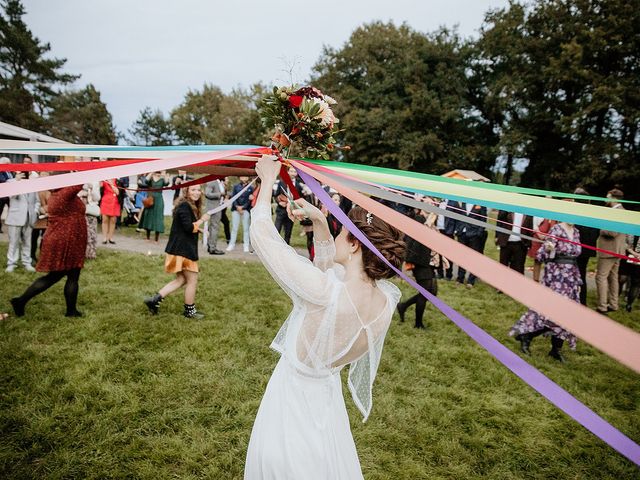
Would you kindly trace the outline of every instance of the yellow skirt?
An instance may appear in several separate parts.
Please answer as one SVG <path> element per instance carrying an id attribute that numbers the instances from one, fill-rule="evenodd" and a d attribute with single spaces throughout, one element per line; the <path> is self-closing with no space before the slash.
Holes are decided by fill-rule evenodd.
<path id="1" fill-rule="evenodd" d="M 177 273 L 181 272 L 185 270 L 193 272 L 199 272 L 198 262 L 189 259 L 182 256 L 167 254 L 165 260 L 165 273 Z"/>

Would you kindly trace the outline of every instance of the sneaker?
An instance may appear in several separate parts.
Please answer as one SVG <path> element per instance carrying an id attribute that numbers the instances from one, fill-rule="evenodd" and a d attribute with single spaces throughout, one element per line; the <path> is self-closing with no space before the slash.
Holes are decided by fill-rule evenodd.
<path id="1" fill-rule="evenodd" d="M 14 266 L 16 265 L 11 265 L 6 267 L 5 272 L 10 273 L 14 272 L 16 267 Z"/>
<path id="2" fill-rule="evenodd" d="M 31 265 L 25 265 L 24 268 L 26 271 L 31 272 L 36 272 L 36 269 Z"/>
<path id="3" fill-rule="evenodd" d="M 211 251 L 210 254 L 215 255 L 224 255 L 225 253 L 225 252 L 218 249 L 215 249 Z"/>
<path id="4" fill-rule="evenodd" d="M 229 244 L 225 250 L 228 252 L 231 251 L 233 251 L 235 247 L 235 245 L 231 244 Z"/>
<path id="5" fill-rule="evenodd" d="M 248 253 L 250 252 L 249 248 L 245 247 L 244 246 L 243 251 L 244 253 Z"/>

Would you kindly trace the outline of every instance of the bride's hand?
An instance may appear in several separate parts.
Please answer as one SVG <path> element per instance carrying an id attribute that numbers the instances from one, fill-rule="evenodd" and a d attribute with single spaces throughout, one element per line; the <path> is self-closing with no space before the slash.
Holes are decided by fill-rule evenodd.
<path id="1" fill-rule="evenodd" d="M 262 155 L 261 159 L 256 163 L 255 169 L 256 173 L 259 177 L 263 183 L 274 183 L 278 176 L 281 168 L 281 163 L 277 161 L 277 157 L 272 155 Z"/>
<path id="2" fill-rule="evenodd" d="M 307 218 L 313 221 L 317 221 L 324 220 L 325 218 L 324 214 L 316 207 L 304 199 L 301 198 L 293 201 L 295 205 L 294 207 L 289 201 L 287 204 L 287 211 L 288 215 L 291 220 L 301 220 Z"/>

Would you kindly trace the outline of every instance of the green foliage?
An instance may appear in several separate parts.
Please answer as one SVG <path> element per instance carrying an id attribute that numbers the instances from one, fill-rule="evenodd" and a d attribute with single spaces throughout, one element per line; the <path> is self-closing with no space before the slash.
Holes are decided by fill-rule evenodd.
<path id="1" fill-rule="evenodd" d="M 185 144 L 265 144 L 264 130 L 260 125 L 260 120 L 256 106 L 263 93 L 263 87 L 259 84 L 254 85 L 249 92 L 237 88 L 229 94 L 225 94 L 220 88 L 206 83 L 201 91 L 191 90 L 186 94 L 183 102 L 171 112 L 171 122 L 178 140 Z"/>
<path id="2" fill-rule="evenodd" d="M 170 119 L 165 118 L 164 114 L 158 109 L 154 111 L 149 107 L 145 107 L 140 113 L 138 118 L 129 130 L 129 143 L 133 145 L 156 146 L 165 146 L 174 144 L 175 135 Z"/>
<path id="3" fill-rule="evenodd" d="M 60 72 L 67 59 L 53 58 L 44 58 L 51 49 L 50 43 L 43 43 L 33 35 L 22 19 L 26 11 L 19 0 L 4 0 L 0 5 L 4 12 L 0 14 L 0 121 L 30 129 L 38 130 L 45 125 L 45 117 L 51 108 L 53 99 L 59 94 L 55 87 L 72 83 L 78 76 Z"/>
<path id="4" fill-rule="evenodd" d="M 400 27 L 376 22 L 356 29 L 341 50 L 326 48 L 314 68 L 315 72 L 313 82 L 339 100 L 336 110 L 345 127 L 345 142 L 353 149 L 343 154 L 346 161 L 433 173 L 441 173 L 452 168 L 471 168 L 490 176 L 489 169 L 495 158 L 483 148 L 485 140 L 478 137 L 476 124 L 482 120 L 473 117 L 467 97 L 467 83 L 465 71 L 468 48 L 456 34 L 443 29 L 429 35 L 419 33 L 404 25 Z"/>
<path id="5" fill-rule="evenodd" d="M 88 263 L 80 278 L 80 307 L 85 317 L 65 319 L 62 282 L 34 299 L 27 307 L 27 317 L 0 322 L 0 477 L 5 478 L 74 478 L 103 479 L 128 478 L 241 479 L 250 432 L 264 389 L 278 358 L 268 347 L 292 304 L 259 263 L 203 258 L 196 305 L 208 315 L 201 322 L 181 318 L 182 293 L 167 297 L 158 316 L 150 316 L 141 300 L 172 278 L 163 272 L 163 257 L 115 253 L 100 250 L 98 259 Z M 637 468 L 522 383 L 432 307 L 426 307 L 427 332 L 420 332 L 411 327 L 411 310 L 404 325 L 395 318 L 388 335 L 374 389 L 374 405 L 371 417 L 363 424 L 345 386 L 344 394 L 365 478 L 370 480 L 405 479 L 638 479 Z M 532 345 L 531 363 L 633 439 L 640 439 L 638 376 L 582 342 L 563 366 L 547 359 L 548 339 L 538 338 Z M 440 297 L 515 351 L 517 347 L 506 332 L 525 308 L 480 282 L 471 292 L 448 282 L 440 282 Z M 5 290 L 5 299 L 21 292 L 35 276 L 18 270 Z M 638 330 L 638 313 L 615 312 L 612 318 Z M 410 287 L 400 286 L 405 296 L 412 294 Z M 1 244 L 0 254 L 6 254 L 6 244 Z"/>
<path id="6" fill-rule="evenodd" d="M 634 3 L 621 0 L 539 0 L 525 5 L 514 1 L 506 8 L 488 13 L 477 46 L 476 72 L 484 80 L 484 96 L 477 107 L 498 126 L 502 151 L 527 158 L 531 161 L 522 178 L 523 185 L 570 191 L 579 183 L 600 195 L 618 182 L 630 197 L 640 195 L 640 137 L 637 132 L 640 125 L 640 38 L 637 33 L 640 22 L 640 11 Z"/>
<path id="7" fill-rule="evenodd" d="M 100 144 L 112 145 L 116 143 L 116 133 L 111 116 L 105 104 L 101 101 L 100 93 L 90 84 L 81 90 L 62 93 L 53 99 L 51 112 L 48 118 L 49 132 L 52 136 L 74 143 L 87 144 Z"/>

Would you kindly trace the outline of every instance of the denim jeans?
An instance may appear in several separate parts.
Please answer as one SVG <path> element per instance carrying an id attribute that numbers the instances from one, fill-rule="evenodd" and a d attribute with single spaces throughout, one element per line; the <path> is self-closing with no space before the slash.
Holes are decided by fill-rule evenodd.
<path id="1" fill-rule="evenodd" d="M 244 250 L 248 251 L 250 247 L 249 231 L 250 221 L 250 211 L 245 210 L 241 213 L 235 210 L 232 213 L 232 227 L 231 236 L 229 244 L 230 249 L 234 248 L 236 243 L 239 228 L 241 219 L 242 219 L 243 235 Z"/>

